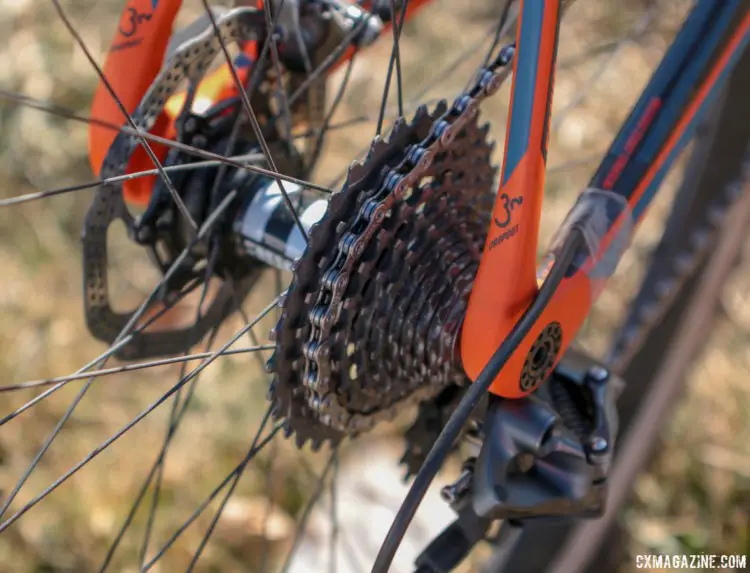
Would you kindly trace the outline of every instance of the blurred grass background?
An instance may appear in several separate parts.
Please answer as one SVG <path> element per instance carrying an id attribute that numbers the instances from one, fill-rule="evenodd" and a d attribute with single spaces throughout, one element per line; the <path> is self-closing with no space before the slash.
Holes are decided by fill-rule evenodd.
<path id="1" fill-rule="evenodd" d="M 741 264 L 727 285 L 716 329 L 687 382 L 687 391 L 663 433 L 664 449 L 634 486 L 635 495 L 621 517 L 632 537 L 630 552 L 750 553 L 750 345 L 750 245 L 747 241 Z M 689 0 L 584 0 L 573 6 L 562 27 L 541 246 L 545 245 L 590 174 L 691 6 Z M 87 333 L 82 316 L 79 230 L 93 191 L 83 191 L 0 210 L 0 375 L 4 384 L 72 373 L 105 349 Z M 95 571 L 158 451 L 171 409 L 166 403 L 0 537 L 0 572 Z M 166 463 L 152 550 L 169 536 L 201 500 L 242 459 L 264 409 L 267 381 L 256 360 L 248 355 L 217 360 L 205 373 Z M 279 440 L 246 473 L 199 565 L 206 571 L 241 571 L 255 568 L 259 548 L 268 543 L 278 555 L 290 546 L 296 518 L 314 486 L 314 473 L 323 469 L 325 455 L 298 454 L 287 441 Z M 0 86 L 86 114 L 97 77 L 49 4 L 31 0 L 0 0 Z M 89 180 L 86 126 L 3 101 L 0 105 L 0 198 Z M 20 507 L 175 383 L 179 365 L 100 379 L 91 389 L 12 507 Z M 489 32 L 498 7 L 492 0 L 470 0 L 460 3 L 438 0 L 405 28 L 401 44 L 407 102 L 460 53 Z M 648 253 L 657 239 L 681 170 L 675 170 L 586 326 L 581 344 L 601 356 L 642 274 Z M 83 383 L 77 381 L 0 428 L 0 491 L 6 496 Z M 377 113 L 390 43 L 385 40 L 359 57 L 338 119 Z M 102 62 L 123 4 L 121 0 L 64 0 L 63 5 L 98 61 Z M 367 442 L 367 461 L 343 452 L 341 484 L 349 479 L 349 490 L 363 473 L 395 471 L 400 448 L 397 424 L 379 429 Z M 330 182 L 368 145 L 375 123 L 332 133 L 315 178 Z M 135 300 L 156 277 L 140 253 L 120 241 L 111 276 L 118 288 Z M 184 570 L 212 514 L 207 511 L 185 534 L 155 571 Z M 420 100 L 454 96 L 467 82 L 485 51 L 470 56 Z M 135 571 L 147 511 L 141 510 L 116 559 L 114 571 Z M 502 142 L 508 89 L 483 106 L 482 117 L 492 120 L 494 140 Z M 267 304 L 274 285 L 269 273 L 244 306 L 251 317 Z M 34 396 L 34 392 L 1 393 L 4 415 Z M 325 513 L 318 512 L 311 525 L 312 545 L 325 537 Z M 218 346 L 241 327 L 239 319 L 228 322 L 217 337 Z M 200 1 L 185 1 L 184 22 L 201 9 Z M 273 319 L 268 319 L 255 331 L 264 342 Z M 272 515 L 265 535 L 260 516 Z M 268 493 L 270 461 L 274 461 L 269 504 Z M 298 570 L 317 570 L 310 560 Z M 330 80 L 335 87 L 342 76 L 340 71 Z"/>

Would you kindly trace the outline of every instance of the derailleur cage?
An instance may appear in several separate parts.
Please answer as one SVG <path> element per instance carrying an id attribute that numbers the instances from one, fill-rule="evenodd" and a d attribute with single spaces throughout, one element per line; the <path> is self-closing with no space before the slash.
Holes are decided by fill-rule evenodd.
<path id="1" fill-rule="evenodd" d="M 501 519 L 513 525 L 527 519 L 593 518 L 601 515 L 605 507 L 608 478 L 618 426 L 616 402 L 624 383 L 602 366 L 578 351 L 569 350 L 546 381 L 534 394 L 518 400 L 490 397 L 481 429 L 477 433 L 479 450 L 477 455 L 468 459 L 458 480 L 442 489 L 443 497 L 459 516 L 417 559 L 418 571 L 450 571 L 465 557 L 476 543 L 486 539 L 493 524 Z"/>

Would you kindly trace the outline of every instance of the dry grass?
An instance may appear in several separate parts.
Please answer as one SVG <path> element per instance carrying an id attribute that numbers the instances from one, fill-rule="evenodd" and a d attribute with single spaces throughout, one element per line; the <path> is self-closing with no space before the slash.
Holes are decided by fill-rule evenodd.
<path id="1" fill-rule="evenodd" d="M 750 253 L 749 249 L 727 288 L 719 325 L 688 382 L 688 391 L 664 433 L 667 448 L 635 486 L 635 498 L 623 516 L 633 536 L 633 551 L 749 552 L 750 444 L 750 350 Z M 665 0 L 646 34 L 595 57 L 590 49 L 624 36 L 642 19 L 642 2 L 579 2 L 563 25 L 550 157 L 551 168 L 541 242 L 543 246 L 596 165 L 591 159 L 604 150 L 679 25 L 687 2 Z M 0 374 L 5 384 L 72 372 L 105 349 L 86 332 L 81 310 L 79 233 L 91 190 L 0 210 Z M 170 413 L 167 403 L 0 537 L 0 571 L 94 571 L 156 454 Z M 245 357 L 222 359 L 206 371 L 166 465 L 155 540 L 165 539 L 244 454 L 264 408 L 265 380 L 255 360 Z M 0 86 L 86 113 L 96 77 L 48 4 L 26 0 L 0 0 Z M 280 551 L 288 546 L 292 529 L 290 518 L 299 512 L 313 483 L 290 444 L 281 440 L 239 484 L 237 500 L 223 520 L 200 565 L 207 571 L 244 570 L 264 540 L 256 515 L 267 505 L 265 469 L 274 458 L 272 546 Z M 3 102 L 0 106 L 0 198 L 91 179 L 86 160 L 86 129 L 82 126 Z M 180 372 L 177 365 L 140 373 L 104 378 L 94 385 L 15 503 L 19 507 L 170 387 Z M 402 44 L 407 93 L 416 93 L 420 86 L 488 29 L 491 0 L 470 0 L 457 18 L 454 2 L 439 0 L 405 32 Z M 601 354 L 639 279 L 647 252 L 658 237 L 670 194 L 680 178 L 675 172 L 667 186 L 586 327 L 582 343 L 593 352 Z M 6 425 L 0 430 L 0 490 L 8 492 L 81 386 L 76 382 Z M 390 50 L 385 42 L 359 58 L 340 119 L 375 111 L 381 92 L 383 66 Z M 103 55 L 121 4 L 118 0 L 63 1 L 94 54 Z M 315 176 L 324 183 L 332 180 L 367 144 L 375 125 L 336 133 Z M 131 251 L 121 251 L 113 270 L 120 286 L 131 293 L 146 289 L 153 276 Z M 183 569 L 210 519 L 209 511 L 171 552 L 162 572 Z M 147 512 L 141 511 L 114 570 L 133 571 Z M 473 67 L 467 63 L 424 97 L 451 97 L 470 77 Z M 483 107 L 483 117 L 493 119 L 495 138 L 502 141 L 506 91 Z M 273 286 L 271 275 L 245 305 L 251 317 L 265 305 Z M 35 394 L 3 393 L 3 413 L 9 412 Z M 217 340 L 226 341 L 241 325 L 237 320 L 223 328 Z M 319 472 L 325 459 L 304 454 L 304 460 Z M 380 463 L 394 464 L 398 454 L 387 447 Z M 377 433 L 383 439 L 395 433 L 391 426 Z M 264 337 L 271 323 L 267 320 L 257 332 Z"/>

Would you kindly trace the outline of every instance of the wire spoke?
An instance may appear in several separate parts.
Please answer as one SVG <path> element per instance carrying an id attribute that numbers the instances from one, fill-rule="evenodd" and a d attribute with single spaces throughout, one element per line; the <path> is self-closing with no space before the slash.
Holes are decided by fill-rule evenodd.
<path id="1" fill-rule="evenodd" d="M 286 141 L 291 142 L 292 124 L 293 126 L 292 116 L 287 95 L 283 81 L 283 74 L 278 51 L 277 36 L 274 31 L 276 27 L 271 12 L 271 2 L 264 2 L 263 7 L 268 33 L 267 41 L 270 41 L 271 58 L 277 80 L 276 91 L 276 97 L 281 100 L 282 113 L 284 122 L 284 135 Z M 311 68 L 311 64 L 303 40 L 298 33 L 295 36 L 295 40 L 302 52 L 306 70 L 309 74 Z M 283 9 L 284 1 L 282 0 L 278 12 L 279 15 Z M 295 26 L 295 31 L 299 33 L 299 28 Z"/>
<path id="2" fill-rule="evenodd" d="M 320 475 L 312 495 L 303 509 L 292 544 L 282 569 L 282 573 L 287 573 L 292 562 L 294 554 L 305 531 L 312 510 L 324 491 L 325 481 L 328 475 L 331 470 L 338 455 L 338 447 L 333 450 L 329 459 L 323 471 Z"/>
<path id="3" fill-rule="evenodd" d="M 104 185 L 120 183 L 148 176 L 158 175 L 158 169 L 151 169 L 87 182 L 49 190 L 34 192 L 15 197 L 0 200 L 0 208 L 6 207 L 73 192 L 97 188 Z M 220 161 L 210 160 L 206 161 L 200 161 L 178 165 L 164 166 L 163 170 L 168 173 L 175 172 L 181 172 L 226 165 Z M 256 162 L 263 159 L 262 154 L 255 153 L 230 157 L 235 161 L 245 161 Z"/>
<path id="4" fill-rule="evenodd" d="M 500 16 L 498 24 L 494 28 L 494 35 L 492 43 L 483 61 L 482 66 L 487 67 L 493 59 L 493 55 L 502 40 L 510 31 L 510 27 L 516 22 L 518 15 L 518 2 L 515 0 L 509 0 L 506 4 Z"/>
<path id="5" fill-rule="evenodd" d="M 261 371 L 265 371 L 265 363 L 260 353 L 256 353 L 255 357 L 261 370 Z M 252 344 L 257 347 L 261 346 L 258 342 L 257 335 L 251 330 L 247 333 L 251 339 Z M 238 312 L 246 324 L 250 322 L 247 314 L 241 306 L 237 305 L 238 309 Z M 275 345 L 268 344 L 270 345 L 263 345 L 263 350 L 275 350 Z"/>
<path id="6" fill-rule="evenodd" d="M 266 437 L 249 449 L 248 453 L 240 462 L 204 500 L 185 521 L 170 538 L 159 550 L 156 554 L 142 569 L 144 573 L 152 568 L 161 558 L 182 534 L 203 512 L 218 495 L 237 474 L 241 474 L 244 469 L 257 453 L 261 451 L 266 445 L 272 441 L 275 436 L 283 427 L 283 422 L 279 422 L 272 429 Z M 267 415 L 264 419 L 264 425 L 269 417 Z M 262 431 L 263 427 L 261 426 L 258 436 Z"/>
<path id="7" fill-rule="evenodd" d="M 274 506 L 274 497 L 272 487 L 274 480 L 273 464 L 277 456 L 278 448 L 278 442 L 272 442 L 266 476 L 266 488 L 268 503 L 267 501 L 266 510 L 263 517 L 263 522 L 261 527 L 262 543 L 260 567 L 260 572 L 265 573 L 268 567 L 269 557 L 270 541 L 268 538 L 268 525 Z"/>
<path id="8" fill-rule="evenodd" d="M 23 473 L 4 502 L 0 512 L 0 518 L 5 513 L 47 451 L 70 417 L 93 383 L 97 378 L 89 376 L 86 384 L 80 389 L 67 409 Z M 11 420 L 69 382 L 61 382 L 46 391 L 40 394 L 0 420 L 0 426 Z M 89 363 L 89 365 L 104 365 L 114 351 L 115 345 L 107 352 L 105 357 Z M 122 335 L 127 330 L 123 329 Z M 123 340 L 130 338 L 126 336 Z M 157 317 L 152 317 L 153 321 Z"/>
<path id="9" fill-rule="evenodd" d="M 269 33 L 266 38 L 260 54 L 249 75 L 247 88 L 240 84 L 239 88 L 246 93 L 249 100 L 261 81 L 261 73 L 265 69 L 265 65 L 270 49 L 275 45 L 273 34 Z M 237 114 L 224 152 L 225 156 L 231 155 L 234 151 L 242 122 L 242 118 L 241 114 Z M 225 163 L 219 170 L 213 184 L 212 196 L 216 196 L 218 190 L 226 175 L 228 166 Z M 270 21 L 267 20 L 267 29 L 271 30 L 275 29 L 277 23 L 277 19 Z M 264 154 L 260 152 L 260 158 L 265 158 Z M 231 98 L 236 102 L 239 98 Z"/>
<path id="10" fill-rule="evenodd" d="M 393 34 L 393 38 L 392 59 L 395 53 L 395 62 L 397 81 L 397 97 L 399 116 L 403 117 L 404 104 L 403 101 L 403 85 L 400 46 L 400 38 L 405 20 L 406 13 L 408 6 L 408 0 L 404 0 L 401 9 L 400 20 L 399 18 L 398 27 L 393 26 L 392 30 Z M 396 0 L 390 0 L 392 17 L 395 17 L 396 11 Z"/>
<path id="11" fill-rule="evenodd" d="M 393 41 L 383 94 L 381 99 L 381 103 L 376 130 L 376 135 L 380 136 L 382 132 L 394 66 L 397 70 L 398 109 L 399 117 L 403 117 L 403 100 L 401 76 L 401 65 L 399 45 L 399 39 L 403 26 L 408 5 L 408 0 L 403 0 L 401 11 L 396 21 L 396 5 L 395 0 L 390 0 L 391 19 L 393 23 Z"/>
<path id="12" fill-rule="evenodd" d="M 404 113 L 412 113 L 419 107 L 423 105 L 431 105 L 439 102 L 443 98 L 434 98 L 424 101 L 424 97 L 432 90 L 443 82 L 449 79 L 459 64 L 476 51 L 491 38 L 501 39 L 508 31 L 509 26 L 515 24 L 515 16 L 511 18 L 512 13 L 510 8 L 503 13 L 498 24 L 491 26 L 482 37 L 464 50 L 437 74 L 433 78 L 428 84 L 424 85 L 417 95 L 412 98 Z M 362 115 L 357 117 L 347 119 L 328 126 L 326 130 L 328 132 L 354 127 L 367 123 L 371 123 L 380 120 L 374 116 Z M 327 188 L 333 188 L 339 185 L 349 170 L 348 166 L 327 184 Z M 402 116 L 395 114 L 386 117 L 386 121 L 391 122 Z M 489 60 L 496 43 L 493 43 L 485 59 Z M 367 148 L 363 148 L 356 157 L 363 157 L 367 152 Z M 294 136 L 300 138 L 310 137 L 309 133 Z"/>
<path id="13" fill-rule="evenodd" d="M 246 456 L 241 466 L 236 469 L 224 496 L 221 501 L 219 507 L 216 511 L 209 526 L 200 542 L 198 547 L 187 569 L 187 573 L 189 573 L 193 570 L 210 538 L 227 504 L 233 495 L 246 467 L 252 456 Z M 263 430 L 271 416 L 272 407 L 269 403 L 249 451 L 257 453 L 257 445 Z"/>
<path id="14" fill-rule="evenodd" d="M 335 457 L 333 462 L 332 473 L 330 484 L 329 494 L 331 530 L 329 544 L 329 573 L 336 573 L 337 569 L 337 564 L 336 551 L 339 533 L 339 526 L 337 516 L 337 503 L 336 490 L 338 485 L 339 465 L 338 457 Z"/>
<path id="15" fill-rule="evenodd" d="M 625 37 L 619 40 L 615 48 L 611 48 L 606 58 L 603 59 L 597 68 L 586 81 L 584 85 L 564 107 L 556 113 L 552 120 L 551 127 L 553 131 L 557 130 L 562 123 L 573 110 L 580 105 L 594 86 L 604 74 L 607 70 L 611 68 L 613 62 L 619 56 L 626 45 L 635 41 L 648 32 L 650 25 L 656 20 L 658 2 L 653 2 L 648 9 Z"/>
<path id="16" fill-rule="evenodd" d="M 137 127 L 131 116 L 109 82 L 105 75 L 86 45 L 83 39 L 70 21 L 58 0 L 52 0 L 56 10 L 64 24 L 97 74 L 100 80 L 105 87 L 130 126 L 136 132 L 142 146 L 152 161 L 179 210 L 190 226 L 193 232 L 197 231 L 198 226 L 191 216 L 186 206 L 182 200 L 168 175 L 163 169 L 161 163 L 152 149 Z"/>
<path id="17" fill-rule="evenodd" d="M 169 417 L 167 430 L 156 465 L 157 467 L 150 507 L 142 542 L 140 548 L 138 561 L 142 569 L 145 562 L 147 553 L 151 538 L 156 514 L 156 510 L 160 498 L 165 464 L 169 448 L 172 442 L 172 438 L 176 434 L 177 428 L 176 420 L 182 392 L 182 387 L 174 396 L 172 400 L 172 406 Z M 186 370 L 186 364 L 183 363 L 178 380 L 185 376 Z M 190 383 L 193 384 L 197 383 L 198 376 Z"/>
<path id="18" fill-rule="evenodd" d="M 152 481 L 162 465 L 162 461 L 166 453 L 169 443 L 166 439 L 161 450 L 153 464 L 136 497 L 120 530 L 110 546 L 109 550 L 101 569 L 100 573 L 105 571 L 111 561 L 118 546 L 128 529 Z M 169 437 L 170 442 L 171 440 L 186 413 L 194 395 L 200 377 L 196 376 L 191 382 L 187 390 L 185 398 L 170 427 L 172 433 Z M 212 345 L 218 330 L 215 328 L 206 344 L 207 351 Z M 225 355 L 231 352 L 231 349 L 227 349 L 224 353 Z M 210 351 L 205 354 L 210 357 Z M 180 374 L 184 376 L 184 372 Z"/>
<path id="19" fill-rule="evenodd" d="M 622 40 L 612 40 L 585 50 L 579 54 L 568 57 L 559 61 L 555 67 L 558 72 L 568 69 L 574 68 L 591 60 L 601 55 L 608 54 L 616 50 L 620 47 Z"/>
<path id="20" fill-rule="evenodd" d="M 289 98 L 289 106 L 294 105 L 297 101 L 311 86 L 318 79 L 334 65 L 339 61 L 346 51 L 368 24 L 369 20 L 372 16 L 368 15 L 360 20 L 341 41 L 338 46 L 329 53 L 322 61 L 315 70 L 309 73 L 307 78 L 293 93 Z"/>
<path id="21" fill-rule="evenodd" d="M 416 106 L 421 104 L 425 96 L 432 90 L 451 77 L 459 65 L 478 50 L 491 38 L 497 34 L 497 30 L 502 29 L 502 26 L 493 26 L 477 40 L 461 52 L 445 67 L 438 73 L 432 76 L 431 81 L 425 84 L 417 94 L 412 98 L 408 108 L 412 109 Z"/>
<path id="22" fill-rule="evenodd" d="M 210 356 L 211 352 L 201 352 L 192 354 L 132 364 L 97 370 L 91 370 L 77 374 L 46 379 L 24 382 L 11 385 L 0 386 L 0 392 L 18 391 L 53 385 L 59 383 L 65 383 L 92 377 L 103 377 L 128 372 L 182 363 L 206 358 Z M 258 355 L 263 351 L 272 350 L 276 347 L 272 344 L 258 345 L 235 349 L 228 349 L 223 356 L 230 356 L 251 353 Z"/>
<path id="23" fill-rule="evenodd" d="M 209 215 L 197 234 L 176 258 L 159 283 L 141 305 L 133 314 L 112 345 L 121 347 L 125 344 L 124 340 L 134 337 L 131 333 L 137 323 L 155 299 L 157 295 L 168 282 L 197 243 L 202 240 L 222 213 L 232 202 L 237 194 L 236 189 L 227 194 L 215 211 Z M 64 386 L 67 382 L 60 382 L 34 398 L 0 420 L 0 427 Z M 94 369 L 103 367 L 107 359 L 116 351 L 111 348 L 103 356 L 78 371 L 74 374 L 84 372 L 90 364 Z M 81 390 L 83 397 L 95 378 L 91 378 Z M 66 421 L 72 414 L 72 410 L 64 416 Z"/>
<path id="24" fill-rule="evenodd" d="M 270 304 L 248 325 L 244 327 L 219 349 L 182 379 L 169 390 L 104 442 L 92 451 L 82 460 L 66 472 L 43 491 L 32 499 L 5 521 L 0 524 L 0 534 L 29 510 L 54 491 L 58 487 L 107 448 L 169 398 L 198 375 L 226 350 L 263 318 L 274 309 L 278 302 L 278 297 Z M 57 430 L 51 438 L 55 437 L 65 420 L 70 417 L 75 406 L 91 384 L 93 380 L 87 383 L 71 405 L 59 424 Z M 42 451 L 49 447 L 50 438 Z M 37 456 L 35 466 L 41 456 Z"/>
<path id="25" fill-rule="evenodd" d="M 283 282 L 282 271 L 276 268 L 273 270 L 274 276 L 274 290 L 277 297 L 281 297 L 284 290 Z M 282 315 L 281 308 L 279 308 L 277 312 L 276 319 L 280 319 Z"/>
<path id="26" fill-rule="evenodd" d="M 179 405 L 181 401 L 183 389 L 181 388 L 174 395 L 166 434 L 161 449 L 162 453 L 159 457 L 158 467 L 151 503 L 139 556 L 139 561 L 141 568 L 145 562 L 152 534 L 157 509 L 161 494 L 164 469 L 168 451 L 178 427 L 176 420 Z M 209 285 L 218 258 L 219 250 L 217 244 L 210 251 L 204 273 L 204 284 L 196 310 L 195 325 L 199 322 L 203 315 L 203 306 L 207 298 Z M 207 341 L 206 350 L 209 351 L 218 333 L 218 324 L 213 330 Z M 183 363 L 177 380 L 182 379 L 186 374 L 187 363 Z M 199 377 L 190 382 L 193 388 L 197 384 Z M 185 349 L 185 353 L 189 353 L 190 347 Z"/>
<path id="27" fill-rule="evenodd" d="M 277 173 L 251 164 L 243 163 L 203 149 L 146 132 L 140 132 L 127 126 L 122 126 L 99 119 L 83 116 L 65 108 L 22 94 L 0 89 L 0 98 L 12 101 L 19 104 L 42 111 L 46 113 L 80 123 L 96 125 L 107 129 L 141 137 L 152 142 L 161 144 L 186 154 L 208 160 L 214 160 L 232 167 L 270 177 L 276 178 L 327 194 L 334 193 L 331 189 L 281 173 Z"/>
<path id="28" fill-rule="evenodd" d="M 276 181 L 286 206 L 306 243 L 309 241 L 305 228 L 280 178 L 276 177 L 278 171 L 259 122 L 250 102 L 247 92 L 239 78 L 233 61 L 219 29 L 216 19 L 209 7 L 208 0 L 202 0 L 205 11 L 211 22 L 214 33 L 219 43 L 235 85 L 240 93 L 241 101 L 270 170 L 274 173 L 273 177 Z M 278 55 L 274 50 L 276 45 L 272 40 L 271 54 L 278 59 Z"/>
<path id="29" fill-rule="evenodd" d="M 136 328 L 119 342 L 115 343 L 106 351 L 79 369 L 75 374 L 44 380 L 21 384 L 19 389 L 27 387 L 45 386 L 59 383 L 63 385 L 74 380 L 87 378 L 100 372 L 107 374 L 111 370 L 114 374 L 122 368 L 128 370 L 130 366 L 117 367 L 112 369 L 92 370 L 90 369 L 102 364 L 110 357 L 133 339 L 136 335 L 145 330 L 157 320 L 163 316 L 183 299 L 197 288 L 199 283 L 196 281 L 181 292 L 171 301 L 151 317 L 141 326 Z M 17 412 L 12 416 L 7 416 L 0 421 L 0 426 L 10 420 L 21 412 Z M 167 359 L 153 362 L 155 366 L 162 362 L 169 363 L 175 359 Z M 36 397 L 33 401 L 35 403 L 44 398 L 47 394 Z M 5 387 L 9 390 L 15 390 L 17 385 Z M 139 369 L 137 363 L 133 369 Z M 23 409 L 28 408 L 31 404 Z"/>
<path id="30" fill-rule="evenodd" d="M 223 512 L 226 505 L 232 496 L 243 473 L 245 465 L 236 474 L 231 483 L 210 525 L 204 535 L 188 567 L 188 571 L 192 571 L 199 559 L 213 532 L 215 527 Z M 263 417 L 262 422 L 254 438 L 250 450 L 254 450 L 272 412 L 272 406 L 270 403 Z M 251 323 L 248 317 L 235 295 L 234 301 L 240 315 L 246 324 Z M 251 343 L 257 345 L 258 340 L 255 334 L 252 330 L 248 330 L 248 334 Z M 261 370 L 265 370 L 265 365 L 260 354 L 256 354 Z M 282 293 L 278 292 L 277 298 Z"/>
<path id="31" fill-rule="evenodd" d="M 385 121 L 391 122 L 407 113 L 411 113 L 421 106 L 437 102 L 441 98 L 433 98 L 427 101 L 423 101 L 425 96 L 436 87 L 451 77 L 458 65 L 480 49 L 490 38 L 497 37 L 501 39 L 508 31 L 508 26 L 515 21 L 509 19 L 508 14 L 504 14 L 499 23 L 491 27 L 476 41 L 461 52 L 446 66 L 438 73 L 431 76 L 430 82 L 426 83 L 416 95 L 412 97 L 402 113 L 386 115 Z M 326 133 L 378 121 L 378 116 L 361 115 L 356 117 L 343 120 L 337 123 L 330 123 L 325 129 Z M 315 133 L 313 131 L 294 135 L 293 139 L 308 138 Z M 343 97 L 343 88 L 340 88 L 333 105 L 338 105 L 338 101 Z M 344 87 L 351 71 L 347 68 L 343 81 Z M 488 52 L 487 61 L 491 54 L 492 48 Z M 349 63 L 351 67 L 353 57 Z"/>
<path id="32" fill-rule="evenodd" d="M 345 72 L 336 94 L 329 110 L 324 118 L 323 125 L 318 131 L 311 162 L 310 163 L 311 167 L 316 163 L 322 150 L 325 136 L 331 129 L 331 122 L 334 115 L 342 102 L 350 80 L 356 56 L 358 52 L 355 50 L 348 62 Z M 360 121 L 356 123 L 365 123 Z"/>
<path id="33" fill-rule="evenodd" d="M 82 388 L 78 392 L 62 417 L 61 417 L 53 430 L 46 439 L 42 447 L 38 450 L 33 459 L 4 501 L 1 509 L 0 507 L 0 519 L 5 513 L 20 491 L 51 445 L 54 440 L 60 432 L 64 424 L 70 417 L 93 383 L 94 378 L 90 378 Z"/>

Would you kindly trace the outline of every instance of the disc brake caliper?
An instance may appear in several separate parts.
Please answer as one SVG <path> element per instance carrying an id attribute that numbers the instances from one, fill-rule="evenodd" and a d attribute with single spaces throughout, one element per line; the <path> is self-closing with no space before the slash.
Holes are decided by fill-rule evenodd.
<path id="1" fill-rule="evenodd" d="M 491 525 L 495 520 L 570 519 L 600 516 L 605 508 L 607 483 L 618 427 L 616 402 L 624 383 L 596 362 L 573 350 L 569 350 L 546 382 L 532 396 L 512 401 L 490 395 L 483 424 L 474 434 L 476 450 L 468 459 L 458 480 L 442 489 L 443 496 L 459 516 L 423 553 L 416 563 L 426 571 L 450 571 L 462 560 L 476 543 L 486 538 Z"/>

